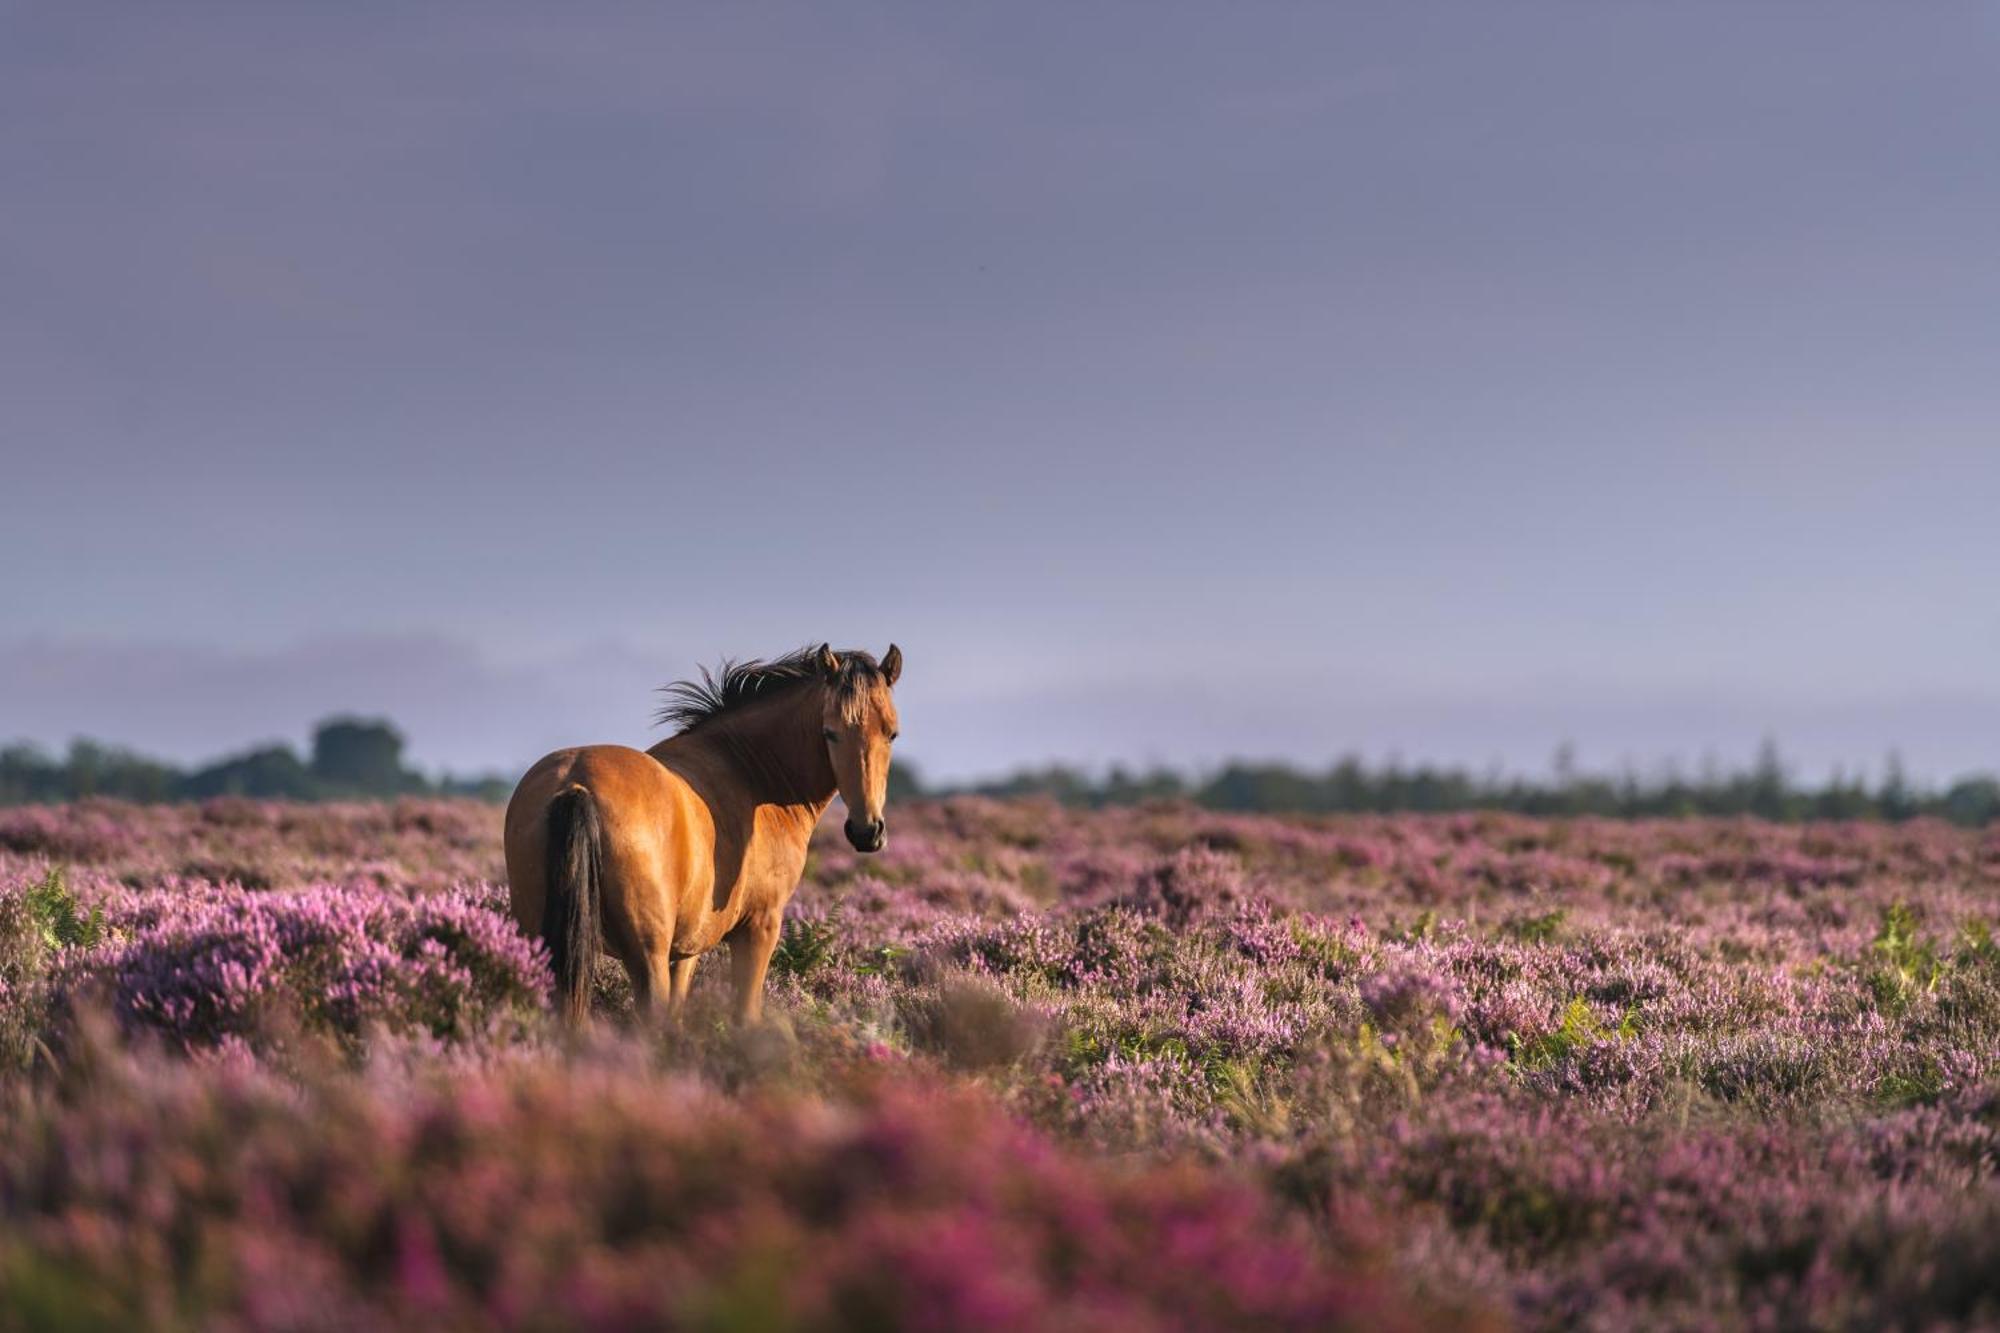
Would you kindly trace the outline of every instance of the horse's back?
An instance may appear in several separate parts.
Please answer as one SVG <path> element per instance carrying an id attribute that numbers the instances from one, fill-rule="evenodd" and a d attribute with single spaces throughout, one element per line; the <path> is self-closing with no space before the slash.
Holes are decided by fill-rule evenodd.
<path id="1" fill-rule="evenodd" d="M 532 766 L 513 793 L 505 818 L 505 843 L 511 907 L 521 927 L 532 935 L 540 930 L 551 803 L 561 794 L 578 787 L 589 793 L 597 808 L 607 891 L 618 896 L 651 896 L 646 889 L 675 896 L 711 862 L 703 847 L 713 843 L 712 817 L 682 778 L 642 751 L 619 745 L 596 745 L 556 750 Z"/>

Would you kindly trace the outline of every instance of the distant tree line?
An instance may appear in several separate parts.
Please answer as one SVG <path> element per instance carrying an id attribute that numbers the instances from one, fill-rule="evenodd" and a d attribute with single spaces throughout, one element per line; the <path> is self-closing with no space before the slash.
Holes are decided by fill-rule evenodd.
<path id="1" fill-rule="evenodd" d="M 460 795 L 501 801 L 511 789 L 511 783 L 496 776 L 431 780 L 403 764 L 404 736 L 387 720 L 337 716 L 323 721 L 314 730 L 310 756 L 304 759 L 289 745 L 260 746 L 191 770 L 91 740 L 75 740 L 60 758 L 24 742 L 0 748 L 0 804 L 64 801 L 99 796 L 146 802 L 197 800 L 226 796 L 300 800 L 363 799 L 411 795 Z"/>
<path id="2" fill-rule="evenodd" d="M 1218 810 L 1310 812 L 1429 812 L 1495 810 L 1538 815 L 1596 815 L 1613 817 L 1756 816 L 1773 820 L 1903 820 L 1926 815 L 1976 827 L 2000 820 L 2000 781 L 1989 775 L 1967 776 L 1939 790 L 1915 786 L 1893 755 L 1878 782 L 1838 775 L 1819 787 L 1796 783 L 1789 775 L 1775 744 L 1766 742 L 1752 768 L 1732 773 L 1709 772 L 1700 777 L 1586 774 L 1576 771 L 1563 750 L 1551 779 L 1472 774 L 1464 769 L 1392 763 L 1374 767 L 1353 756 L 1320 771 L 1279 764 L 1232 763 L 1205 777 L 1191 779 L 1165 768 L 1137 774 L 1116 766 L 1100 779 L 1061 765 L 1025 771 L 1003 780 L 966 786 L 956 790 L 999 797 L 1039 796 L 1082 807 L 1126 805 L 1152 800 L 1186 800 Z"/>
<path id="3" fill-rule="evenodd" d="M 997 797 L 1040 797 L 1088 809 L 1176 799 L 1226 811 L 1390 813 L 1495 810 L 1529 814 L 1628 817 L 1751 815 L 1781 821 L 1862 819 L 1896 821 L 1927 815 L 1974 827 L 2000 821 L 2000 781 L 1987 775 L 1967 776 L 1941 789 L 1913 785 L 1893 755 L 1877 782 L 1837 775 L 1820 786 L 1793 781 L 1774 743 L 1766 742 L 1752 767 L 1734 773 L 1706 772 L 1699 777 L 1587 774 L 1576 770 L 1566 748 L 1558 753 L 1553 777 L 1540 780 L 1427 765 L 1369 764 L 1351 755 L 1320 771 L 1277 763 L 1233 763 L 1197 778 L 1159 767 L 1139 774 L 1117 766 L 1099 778 L 1061 765 L 1025 770 L 998 781 L 947 786 L 926 784 L 907 760 L 891 768 L 891 799 L 966 793 Z M 93 741 L 77 740 L 60 759 L 26 743 L 0 748 L 0 804 L 64 801 L 99 795 L 146 802 L 206 799 L 224 795 L 293 800 L 360 799 L 430 794 L 505 801 L 514 783 L 501 775 L 431 779 L 403 765 L 403 735 L 387 720 L 336 716 L 318 724 L 308 759 L 283 744 L 256 748 L 190 770 Z"/>

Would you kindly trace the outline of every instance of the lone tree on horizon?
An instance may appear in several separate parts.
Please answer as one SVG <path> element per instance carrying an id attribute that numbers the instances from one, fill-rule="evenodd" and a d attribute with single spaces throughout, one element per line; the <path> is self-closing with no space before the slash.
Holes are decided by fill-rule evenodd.
<path id="1" fill-rule="evenodd" d="M 409 785 L 409 776 L 402 767 L 403 735 L 386 719 L 343 716 L 326 719 L 315 728 L 310 769 L 315 778 L 327 784 L 373 792 L 399 791 Z"/>

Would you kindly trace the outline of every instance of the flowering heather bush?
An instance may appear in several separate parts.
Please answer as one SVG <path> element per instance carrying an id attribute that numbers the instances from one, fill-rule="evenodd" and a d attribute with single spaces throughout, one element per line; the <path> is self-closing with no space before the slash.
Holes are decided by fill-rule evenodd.
<path id="1" fill-rule="evenodd" d="M 1748 821 L 1547 821 L 1508 815 L 1274 818 L 1161 806 L 1083 814 L 1049 806 L 953 800 L 900 807 L 884 854 L 858 858 L 827 822 L 772 966 L 772 1027 L 738 1041 L 720 1024 L 728 968 L 704 965 L 686 1028 L 578 1050 L 543 1018 L 544 968 L 505 917 L 494 812 L 433 802 L 383 807 L 79 807 L 0 814 L 0 1027 L 57 1054 L 7 1079 L 43 1146 L 0 1149 L 17 1174 L 115 1140 L 132 1104 L 318 1145 L 253 1168 L 189 1147 L 185 1177 L 146 1196 L 155 1208 L 245 1198 L 172 1234 L 204 1234 L 201 1266 L 143 1256 L 105 1194 L 88 1220 L 66 1222 L 0 1176 L 0 1284 L 40 1301 L 107 1293 L 121 1316 L 153 1299 L 255 1325 L 396 1320 L 641 1323 L 1141 1325 L 1444 1317 L 1474 1291 L 1528 1327 L 1994 1327 L 2000 1310 L 2000 835 L 1934 824 L 1777 826 Z M 891 1121 L 916 1178 L 880 1168 L 880 1198 L 818 1193 L 865 1129 Z M 80 919 L 101 910 L 106 938 L 52 943 L 7 912 L 62 865 Z M 1168 1279 L 1130 1256 L 1171 1252 L 1183 1227 L 1190 1239 L 1240 1230 L 1300 1275 L 1279 1304 L 1247 1249 L 1199 1250 Z M 87 1054 L 92 994 L 133 1034 L 202 1054 L 192 1064 Z M 266 1198 L 245 1180 L 341 1180 L 352 1169 L 366 1226 L 289 1186 Z M 695 1193 L 695 1222 L 656 1212 L 607 1183 L 620 1173 Z M 328 1033 L 365 1072 L 327 1073 L 272 1036 Z M 345 1119 L 388 1143 L 379 1174 L 341 1157 Z M 458 1190 L 467 1216 L 508 1215 L 533 1243 L 454 1231 Z M 748 1166 L 740 1190 L 701 1185 L 704 1156 Z M 405 1250 L 437 1303 L 420 1306 L 401 1284 Z M 613 1019 L 628 1002 L 608 964 L 598 994 Z M 76 1065 L 96 1062 L 116 1085 L 80 1093 Z M 715 1258 L 738 1244 L 770 1273 Z"/>
<path id="2" fill-rule="evenodd" d="M 220 798 L 196 805 L 140 805 L 97 799 L 68 806 L 0 807 L 0 883 L 12 880 L 14 869 L 57 864 L 130 886 L 153 886 L 173 879 L 234 883 L 251 889 L 301 888 L 331 881 L 366 881 L 408 892 L 476 881 L 504 882 L 500 809 L 468 801 L 416 800 L 362 804 L 291 804 Z"/>
<path id="3" fill-rule="evenodd" d="M 357 887 L 257 893 L 224 885 L 195 896 L 181 889 L 126 892 L 111 899 L 111 941 L 65 958 L 59 977 L 65 1001 L 103 997 L 129 1028 L 149 1028 L 188 1049 L 257 1038 L 293 1026 L 351 1042 L 372 1028 L 460 1039 L 486 1034 L 496 1021 L 537 1013 L 546 1003 L 550 980 L 541 947 L 526 940 L 486 894 L 458 889 L 411 899 Z"/>

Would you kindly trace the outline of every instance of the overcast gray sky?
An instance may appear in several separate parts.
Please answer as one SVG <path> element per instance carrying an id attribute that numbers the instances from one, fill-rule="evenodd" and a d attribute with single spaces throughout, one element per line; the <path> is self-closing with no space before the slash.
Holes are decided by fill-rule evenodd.
<path id="1" fill-rule="evenodd" d="M 2000 766 L 2000 6 L 1985 4 L 792 5 L 0 3 L 0 736 L 97 735 L 186 759 L 287 737 L 336 708 L 391 713 L 425 765 L 516 767 L 558 742 L 649 737 L 650 687 L 706 661 L 819 641 L 906 649 L 905 750 L 933 775 L 965 776 L 1053 758 L 1208 763 L 1230 754 L 1322 760 L 1341 750 L 1537 770 L 1567 737 L 1585 764 L 1745 759 L 1768 732 L 1807 770 L 1877 766 L 1892 745 L 1927 777 Z"/>

